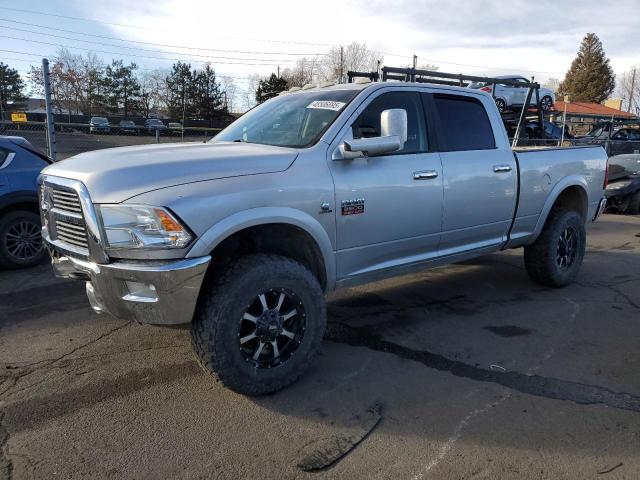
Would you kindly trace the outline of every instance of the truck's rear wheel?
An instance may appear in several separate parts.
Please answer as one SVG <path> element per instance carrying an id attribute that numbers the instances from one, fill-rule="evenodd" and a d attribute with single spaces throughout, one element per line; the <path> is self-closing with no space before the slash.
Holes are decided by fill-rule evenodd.
<path id="1" fill-rule="evenodd" d="M 586 246 L 586 236 L 583 218 L 576 212 L 558 208 L 552 210 L 546 223 L 540 235 L 534 244 L 525 247 L 524 252 L 525 265 L 528 273 L 533 280 L 541 284 L 554 287 L 564 287 L 575 279 L 579 271 L 584 257 Z"/>
<path id="2" fill-rule="evenodd" d="M 243 257 L 232 264 L 217 279 L 205 287 L 192 324 L 192 344 L 200 364 L 226 386 L 242 394 L 259 395 L 275 392 L 294 382 L 308 367 L 319 350 L 326 324 L 326 310 L 323 292 L 315 276 L 301 264 L 288 258 L 275 255 L 256 254 Z"/>

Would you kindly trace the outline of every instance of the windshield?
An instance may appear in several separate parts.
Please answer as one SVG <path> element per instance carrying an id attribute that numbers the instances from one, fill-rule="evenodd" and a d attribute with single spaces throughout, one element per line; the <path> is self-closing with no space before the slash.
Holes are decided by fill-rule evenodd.
<path id="1" fill-rule="evenodd" d="M 247 113 L 224 130 L 214 138 L 211 142 L 229 141 L 253 143 L 287 147 L 301 148 L 313 145 L 333 122 L 346 105 L 358 94 L 359 90 L 327 90 L 293 94 L 280 96 L 263 103 Z"/>
<path id="2" fill-rule="evenodd" d="M 108 123 L 108 120 L 104 117 L 92 117 L 91 122 L 93 123 L 100 124 L 104 124 Z"/>
<path id="3" fill-rule="evenodd" d="M 150 120 L 149 120 L 146 122 L 150 125 L 163 125 L 163 124 L 160 120 L 154 119 Z"/>

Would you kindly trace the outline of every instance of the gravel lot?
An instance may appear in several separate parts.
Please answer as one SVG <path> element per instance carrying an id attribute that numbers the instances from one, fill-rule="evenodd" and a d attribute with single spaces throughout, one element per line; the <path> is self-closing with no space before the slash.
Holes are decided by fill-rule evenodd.
<path id="1" fill-rule="evenodd" d="M 549 478 L 639 478 L 640 467 L 640 217 L 606 216 L 588 231 L 589 249 L 577 284 L 557 291 L 532 284 L 524 271 L 521 251 L 513 251 L 335 294 L 329 300 L 329 329 L 322 356 L 302 380 L 281 393 L 261 398 L 244 398 L 219 386 L 197 366 L 192 356 L 187 329 L 140 326 L 93 314 L 85 299 L 83 283 L 55 280 L 46 265 L 28 271 L 0 273 L 0 478 L 446 478 Z"/>

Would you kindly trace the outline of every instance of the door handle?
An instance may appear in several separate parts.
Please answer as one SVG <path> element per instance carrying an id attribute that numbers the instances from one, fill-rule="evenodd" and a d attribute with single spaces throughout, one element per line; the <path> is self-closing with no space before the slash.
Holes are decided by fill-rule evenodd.
<path id="1" fill-rule="evenodd" d="M 426 171 L 421 171 L 413 172 L 413 179 L 416 180 L 420 180 L 433 179 L 438 177 L 438 173 L 434 170 L 424 170 Z"/>
<path id="2" fill-rule="evenodd" d="M 493 170 L 494 172 L 499 173 L 506 172 L 510 172 L 512 169 L 513 168 L 509 165 L 494 165 Z"/>

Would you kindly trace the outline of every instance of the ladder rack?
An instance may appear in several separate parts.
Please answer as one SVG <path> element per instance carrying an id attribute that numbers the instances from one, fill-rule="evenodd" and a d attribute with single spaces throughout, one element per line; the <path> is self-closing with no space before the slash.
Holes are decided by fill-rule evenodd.
<path id="1" fill-rule="evenodd" d="M 428 83 L 440 85 L 447 85 L 461 87 L 467 87 L 471 82 L 483 83 L 487 85 L 503 85 L 528 88 L 526 99 L 519 114 L 518 121 L 512 143 L 512 147 L 516 147 L 527 119 L 527 115 L 532 108 L 536 110 L 537 118 L 540 126 L 544 126 L 544 114 L 539 105 L 540 101 L 539 84 L 533 81 L 529 82 L 524 82 L 500 78 L 449 73 L 437 71 L 421 70 L 413 68 L 391 67 L 386 66 L 381 68 L 382 76 L 377 72 L 363 72 L 351 71 L 347 72 L 348 83 L 353 83 L 356 78 L 365 78 L 371 81 L 394 81 L 420 83 Z M 513 114 L 503 112 L 501 116 L 505 124 L 514 122 Z M 545 137 L 544 128 L 540 128 L 542 137 Z M 492 88 L 492 95 L 495 99 L 495 88 Z M 535 104 L 531 103 L 535 93 Z"/>

